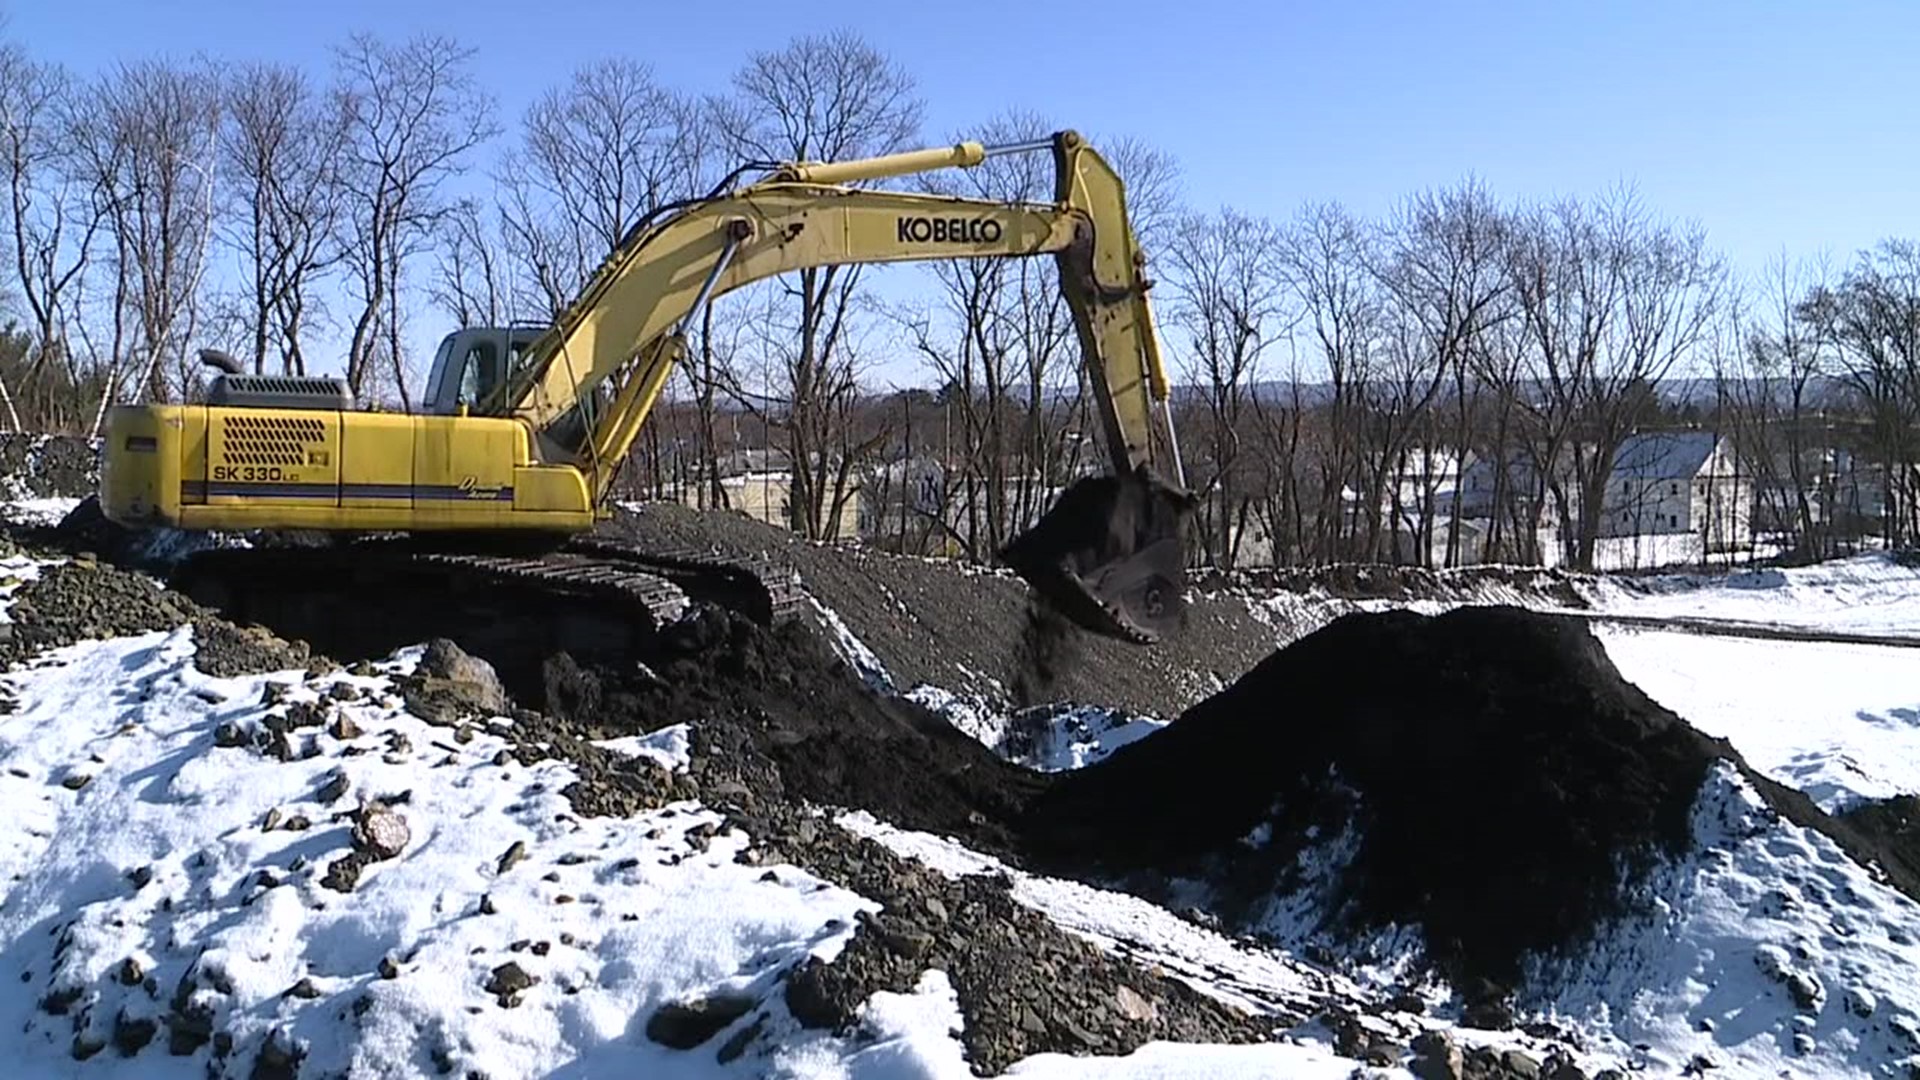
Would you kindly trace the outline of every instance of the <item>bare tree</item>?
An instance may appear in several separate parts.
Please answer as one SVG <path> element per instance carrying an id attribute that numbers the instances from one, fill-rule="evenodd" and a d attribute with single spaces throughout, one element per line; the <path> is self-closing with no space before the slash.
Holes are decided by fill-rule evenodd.
<path id="1" fill-rule="evenodd" d="M 27 397 L 28 412 L 44 422 L 52 420 L 54 385 L 72 382 L 74 357 L 66 336 L 72 296 L 77 292 L 103 219 L 74 158 L 69 116 L 74 83 L 61 67 L 34 62 L 17 43 L 0 41 L 0 169 L 4 169 L 6 192 L 5 246 L 11 258 L 19 300 L 25 307 L 31 339 L 20 386 L 0 385 L 10 424 L 18 431 L 22 421 L 15 390 Z"/>
<path id="2" fill-rule="evenodd" d="M 476 84 L 470 69 L 473 51 L 444 36 L 421 35 L 396 46 L 360 33 L 336 50 L 338 103 L 346 122 L 345 149 L 340 159 L 345 194 L 346 258 L 354 277 L 359 307 L 348 348 L 347 380 L 356 396 L 368 386 L 374 363 L 384 358 L 403 405 L 409 405 L 399 313 L 402 277 L 407 261 L 431 241 L 439 221 L 452 210 L 441 187 L 466 169 L 471 153 L 497 133 L 493 102 Z"/>
<path id="3" fill-rule="evenodd" d="M 500 182 L 506 189 L 505 220 L 522 273 L 552 315 L 564 307 L 636 222 L 672 200 L 692 194 L 700 178 L 702 143 L 695 128 L 701 120 L 696 103 L 656 83 L 648 65 L 624 58 L 608 58 L 578 68 L 565 85 L 549 89 L 525 112 L 518 151 L 510 157 Z"/>
<path id="4" fill-rule="evenodd" d="M 1761 273 L 1751 314 L 1735 305 L 1727 313 L 1727 331 L 1713 355 L 1716 389 L 1730 436 L 1756 487 L 1756 511 L 1766 528 L 1786 533 L 1789 551 L 1801 558 L 1818 559 L 1830 551 L 1834 513 L 1823 404 L 1817 381 L 1829 366 L 1828 345 L 1815 324 L 1809 322 L 1800 305 L 1828 278 L 1825 269 L 1803 260 L 1791 260 L 1781 253 Z"/>
<path id="5" fill-rule="evenodd" d="M 1253 480 L 1240 465 L 1240 444 L 1250 396 L 1262 353 L 1289 329 L 1284 291 L 1275 258 L 1279 232 L 1269 221 L 1225 207 L 1211 214 L 1190 213 L 1182 217 L 1164 256 L 1173 302 L 1162 306 L 1168 326 L 1180 333 L 1186 375 L 1204 395 L 1208 439 L 1189 460 L 1190 482 L 1203 497 L 1200 526 L 1204 543 L 1220 566 L 1232 568 L 1253 502 Z M 1206 467 L 1205 481 L 1193 485 L 1191 471 L 1198 465 Z"/>
<path id="6" fill-rule="evenodd" d="M 843 31 L 826 35 L 798 37 L 778 51 L 755 52 L 733 77 L 731 94 L 711 100 L 710 108 L 721 143 L 735 158 L 760 161 L 831 160 L 883 154 L 904 148 L 918 132 L 921 110 L 910 75 L 855 34 Z M 846 494 L 835 478 L 846 474 L 846 463 L 832 460 L 841 440 L 836 419 L 854 378 L 851 357 L 844 354 L 863 266 L 805 268 L 779 284 L 793 318 L 770 321 L 764 347 L 775 356 L 779 378 L 764 393 L 779 403 L 780 426 L 792 467 L 791 524 L 809 538 L 823 535 L 830 507 Z"/>
<path id="7" fill-rule="evenodd" d="M 1391 466 L 1396 478 L 1388 493 L 1396 535 L 1401 524 L 1410 524 L 1418 564 L 1430 565 L 1437 494 L 1448 459 L 1463 465 L 1472 437 L 1475 380 L 1470 356 L 1478 338 L 1509 316 L 1509 285 L 1502 256 L 1508 227 L 1504 215 L 1481 184 L 1470 179 L 1455 188 L 1420 193 L 1405 200 L 1383 231 L 1378 275 L 1389 297 L 1400 332 L 1401 379 L 1396 381 L 1396 406 L 1406 413 L 1407 423 L 1381 425 L 1380 461 Z M 1444 561 L 1450 564 L 1459 558 L 1462 488 L 1456 482 L 1451 489 Z M 1431 413 L 1445 383 L 1451 383 L 1451 430 L 1442 438 L 1444 421 Z M 1409 477 L 1409 458 L 1419 469 Z"/>
<path id="8" fill-rule="evenodd" d="M 1838 282 L 1817 288 L 1801 305 L 1801 315 L 1835 352 L 1837 373 L 1860 402 L 1882 489 L 1881 532 L 1887 543 L 1898 547 L 1920 536 L 1920 441 L 1920 243 L 1889 237 L 1861 255 Z"/>
<path id="9" fill-rule="evenodd" d="M 306 73 L 292 66 L 255 64 L 239 68 L 229 76 L 221 146 L 238 209 L 234 242 L 248 274 L 247 308 L 242 316 L 249 331 L 248 349 L 254 371 L 267 371 L 270 350 L 278 353 L 277 369 L 288 374 L 306 374 L 302 337 L 319 301 L 312 292 L 322 275 L 341 258 L 336 225 L 342 208 L 341 164 L 346 132 L 344 111 L 313 87 Z"/>
<path id="10" fill-rule="evenodd" d="M 1357 443 L 1364 417 L 1364 402 L 1380 360 L 1383 300 L 1376 279 L 1368 267 L 1369 235 L 1363 223 L 1339 204 L 1308 204 L 1282 232 L 1277 252 L 1288 286 L 1303 314 L 1303 331 L 1329 380 L 1318 453 L 1312 456 L 1319 488 L 1312 496 L 1311 558 L 1326 560 L 1345 556 L 1350 527 L 1344 494 L 1357 477 Z"/>
<path id="11" fill-rule="evenodd" d="M 1591 569 L 1607 503 L 1606 490 L 1619 444 L 1653 410 L 1655 384 L 1700 342 L 1723 295 L 1725 273 L 1697 227 L 1682 228 L 1653 219 L 1631 191 L 1619 191 L 1591 206 L 1567 201 L 1527 216 L 1515 249 L 1514 283 L 1529 333 L 1534 378 L 1542 385 L 1533 410 L 1534 456 L 1543 485 L 1571 481 L 1573 498 L 1559 497 L 1569 557 L 1577 568 Z"/>
<path id="12" fill-rule="evenodd" d="M 510 321 L 513 312 L 511 276 L 506 249 L 497 217 L 491 227 L 487 219 L 498 212 L 471 198 L 461 200 L 439 221 L 439 242 L 435 245 L 436 272 L 428 291 L 431 300 L 460 326 L 498 326 Z"/>
<path id="13" fill-rule="evenodd" d="M 79 146 L 112 230 L 117 267 L 115 309 L 132 314 L 134 336 L 115 351 L 115 357 L 140 357 L 140 366 L 125 365 L 121 371 L 142 370 L 146 395 L 155 400 L 168 400 L 175 390 L 185 394 L 195 376 L 185 349 L 193 335 L 213 227 L 220 111 L 218 83 L 210 71 L 155 59 L 119 65 L 86 91 L 78 118 Z"/>

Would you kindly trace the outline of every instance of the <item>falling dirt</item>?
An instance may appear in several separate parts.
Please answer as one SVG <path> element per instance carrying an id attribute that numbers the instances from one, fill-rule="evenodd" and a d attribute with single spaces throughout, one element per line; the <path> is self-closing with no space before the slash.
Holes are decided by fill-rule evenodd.
<path id="1" fill-rule="evenodd" d="M 1084 662 L 1083 631 L 1058 611 L 1035 598 L 1028 603 L 1017 646 L 1014 651 L 1008 680 L 1014 706 L 1023 709 L 1055 700 L 1054 693 L 1063 675 L 1072 668 Z"/>

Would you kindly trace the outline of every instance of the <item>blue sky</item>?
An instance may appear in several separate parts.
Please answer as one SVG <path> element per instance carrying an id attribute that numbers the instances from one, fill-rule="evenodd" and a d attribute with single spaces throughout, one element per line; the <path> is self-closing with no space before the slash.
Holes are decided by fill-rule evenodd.
<path id="1" fill-rule="evenodd" d="M 679 4 L 569 0 L 514 5 L 493 0 L 332 0 L 321 5 L 250 0 L 0 0 L 12 37 L 81 70 L 151 52 L 279 59 L 324 66 L 327 44 L 358 28 L 398 37 L 422 29 L 455 33 L 476 47 L 483 75 L 511 121 L 535 94 L 580 63 L 613 51 L 642 59 L 673 85 L 720 88 L 748 50 L 778 47 L 794 34 L 846 26 L 859 31 L 914 72 L 926 101 L 929 138 L 941 138 L 1011 105 L 1032 109 L 1071 127 L 1147 138 L 1179 159 L 1187 202 L 1285 217 L 1304 200 L 1339 200 L 1365 215 L 1385 212 L 1403 194 L 1477 175 L 1501 198 L 1597 192 L 1625 180 L 1659 213 L 1699 220 L 1738 268 L 1755 269 L 1775 253 L 1847 255 L 1885 235 L 1920 235 L 1920 70 L 1911 59 L 1920 43 L 1920 3 L 1885 0 L 1821 3 L 1623 0 L 1585 3 L 1207 2 L 1066 4 L 1053 13 L 1036 0 L 832 5 L 746 1 Z"/>

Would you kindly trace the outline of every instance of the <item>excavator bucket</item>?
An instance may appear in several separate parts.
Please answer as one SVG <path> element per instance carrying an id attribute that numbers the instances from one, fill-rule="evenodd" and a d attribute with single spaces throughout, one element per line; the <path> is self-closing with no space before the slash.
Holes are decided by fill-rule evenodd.
<path id="1" fill-rule="evenodd" d="M 1046 604 L 1087 630 L 1137 643 L 1152 644 L 1178 629 L 1184 608 L 1185 574 L 1184 527 L 1194 504 L 1192 497 L 1169 486 L 1143 468 L 1136 473 L 1085 478 L 1066 490 L 1042 519 L 1000 551 L 1000 559 L 1026 580 Z"/>

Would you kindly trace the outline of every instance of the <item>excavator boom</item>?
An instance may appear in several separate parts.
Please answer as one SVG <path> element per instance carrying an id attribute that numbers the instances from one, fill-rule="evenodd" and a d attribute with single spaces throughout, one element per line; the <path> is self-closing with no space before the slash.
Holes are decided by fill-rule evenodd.
<path id="1" fill-rule="evenodd" d="M 228 370 L 202 404 L 120 406 L 110 418 L 101 505 L 114 522 L 193 529 L 261 528 L 502 536 L 519 532 L 577 535 L 602 518 L 615 478 L 687 347 L 686 326 L 712 299 L 756 281 L 814 267 L 963 259 L 1052 257 L 1076 325 L 1111 472 L 1082 480 L 1000 556 L 1057 608 L 1094 631 L 1150 643 L 1178 626 L 1184 584 L 1182 532 L 1189 509 L 1147 292 L 1144 258 L 1128 221 L 1121 178 L 1078 134 L 1066 130 L 1044 140 L 997 148 L 971 142 L 856 161 L 789 163 L 760 180 L 671 206 L 631 229 L 568 307 L 545 328 L 459 329 L 444 341 L 421 413 L 395 414 L 352 409 L 332 380 L 263 379 Z M 940 168 L 974 166 L 999 153 L 1052 153 L 1058 178 L 1052 202 L 972 199 L 856 186 Z"/>

